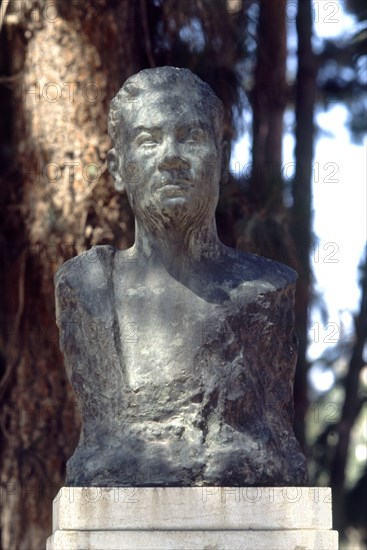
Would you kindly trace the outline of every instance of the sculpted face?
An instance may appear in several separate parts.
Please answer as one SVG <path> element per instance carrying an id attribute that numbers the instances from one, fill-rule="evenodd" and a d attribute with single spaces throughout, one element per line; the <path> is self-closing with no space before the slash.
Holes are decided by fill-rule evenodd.
<path id="1" fill-rule="evenodd" d="M 126 111 L 121 129 L 121 139 L 119 145 L 109 153 L 109 167 L 115 178 L 117 188 L 126 190 L 131 205 L 138 220 L 142 222 L 155 225 L 169 222 L 175 224 L 195 224 L 213 217 L 218 200 L 219 188 L 223 160 L 221 137 L 217 133 L 212 117 L 209 116 L 208 109 L 203 109 L 203 97 L 198 91 L 175 85 L 175 90 L 153 90 L 144 92 L 135 106 Z"/>

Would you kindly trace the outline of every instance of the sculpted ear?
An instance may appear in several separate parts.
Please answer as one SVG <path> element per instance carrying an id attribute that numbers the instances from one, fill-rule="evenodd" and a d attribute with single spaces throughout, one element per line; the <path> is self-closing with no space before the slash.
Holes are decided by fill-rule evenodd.
<path id="1" fill-rule="evenodd" d="M 115 187 L 117 191 L 125 191 L 125 184 L 123 180 L 120 168 L 118 156 L 115 148 L 113 148 L 107 152 L 107 163 L 109 171 L 113 177 L 115 181 Z"/>
<path id="2" fill-rule="evenodd" d="M 225 184 L 228 180 L 228 170 L 229 166 L 230 150 L 229 143 L 225 140 L 222 141 L 221 150 L 221 182 Z"/>

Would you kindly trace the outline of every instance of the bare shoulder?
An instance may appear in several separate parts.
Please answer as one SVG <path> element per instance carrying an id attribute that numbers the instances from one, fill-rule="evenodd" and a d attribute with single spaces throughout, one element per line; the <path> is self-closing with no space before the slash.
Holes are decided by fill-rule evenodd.
<path id="1" fill-rule="evenodd" d="M 116 251 L 112 246 L 106 245 L 94 246 L 90 249 L 65 262 L 56 273 L 54 279 L 56 291 L 60 285 L 62 286 L 66 285 L 71 288 L 86 288 L 90 287 L 92 289 L 101 286 L 106 278 L 111 273 L 112 267 L 112 261 Z"/>
<path id="2" fill-rule="evenodd" d="M 293 269 L 279 262 L 268 259 L 259 255 L 242 252 L 231 248 L 225 247 L 225 257 L 229 260 L 236 275 L 236 279 L 245 283 L 251 283 L 262 286 L 266 289 L 271 290 L 278 290 L 295 284 L 298 275 Z"/>

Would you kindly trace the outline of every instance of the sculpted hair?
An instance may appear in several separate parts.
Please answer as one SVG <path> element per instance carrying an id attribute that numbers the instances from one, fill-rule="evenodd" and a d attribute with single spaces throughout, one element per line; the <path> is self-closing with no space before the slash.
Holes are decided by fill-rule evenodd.
<path id="1" fill-rule="evenodd" d="M 124 113 L 135 109 L 139 109 L 141 104 L 140 101 L 142 95 L 154 91 L 168 91 L 173 88 L 181 86 L 187 88 L 187 93 L 196 94 L 196 101 L 201 104 L 202 110 L 207 112 L 209 118 L 212 120 L 218 141 L 217 146 L 221 142 L 223 130 L 223 117 L 224 111 L 222 103 L 213 91 L 211 87 L 188 69 L 171 67 L 167 67 L 169 66 L 143 70 L 127 79 L 122 87 L 111 102 L 108 119 L 108 132 L 114 144 L 119 145 L 121 134 L 121 126 L 124 122 Z"/>

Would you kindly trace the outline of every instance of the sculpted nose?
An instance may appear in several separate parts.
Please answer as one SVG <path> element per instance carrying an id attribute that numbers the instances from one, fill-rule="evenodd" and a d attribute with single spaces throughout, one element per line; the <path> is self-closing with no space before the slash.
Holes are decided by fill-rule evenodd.
<path id="1" fill-rule="evenodd" d="M 172 169 L 184 167 L 188 167 L 189 163 L 180 156 L 178 145 L 175 139 L 167 139 L 165 145 L 161 158 L 158 164 L 158 168 L 162 170 L 167 169 Z"/>

